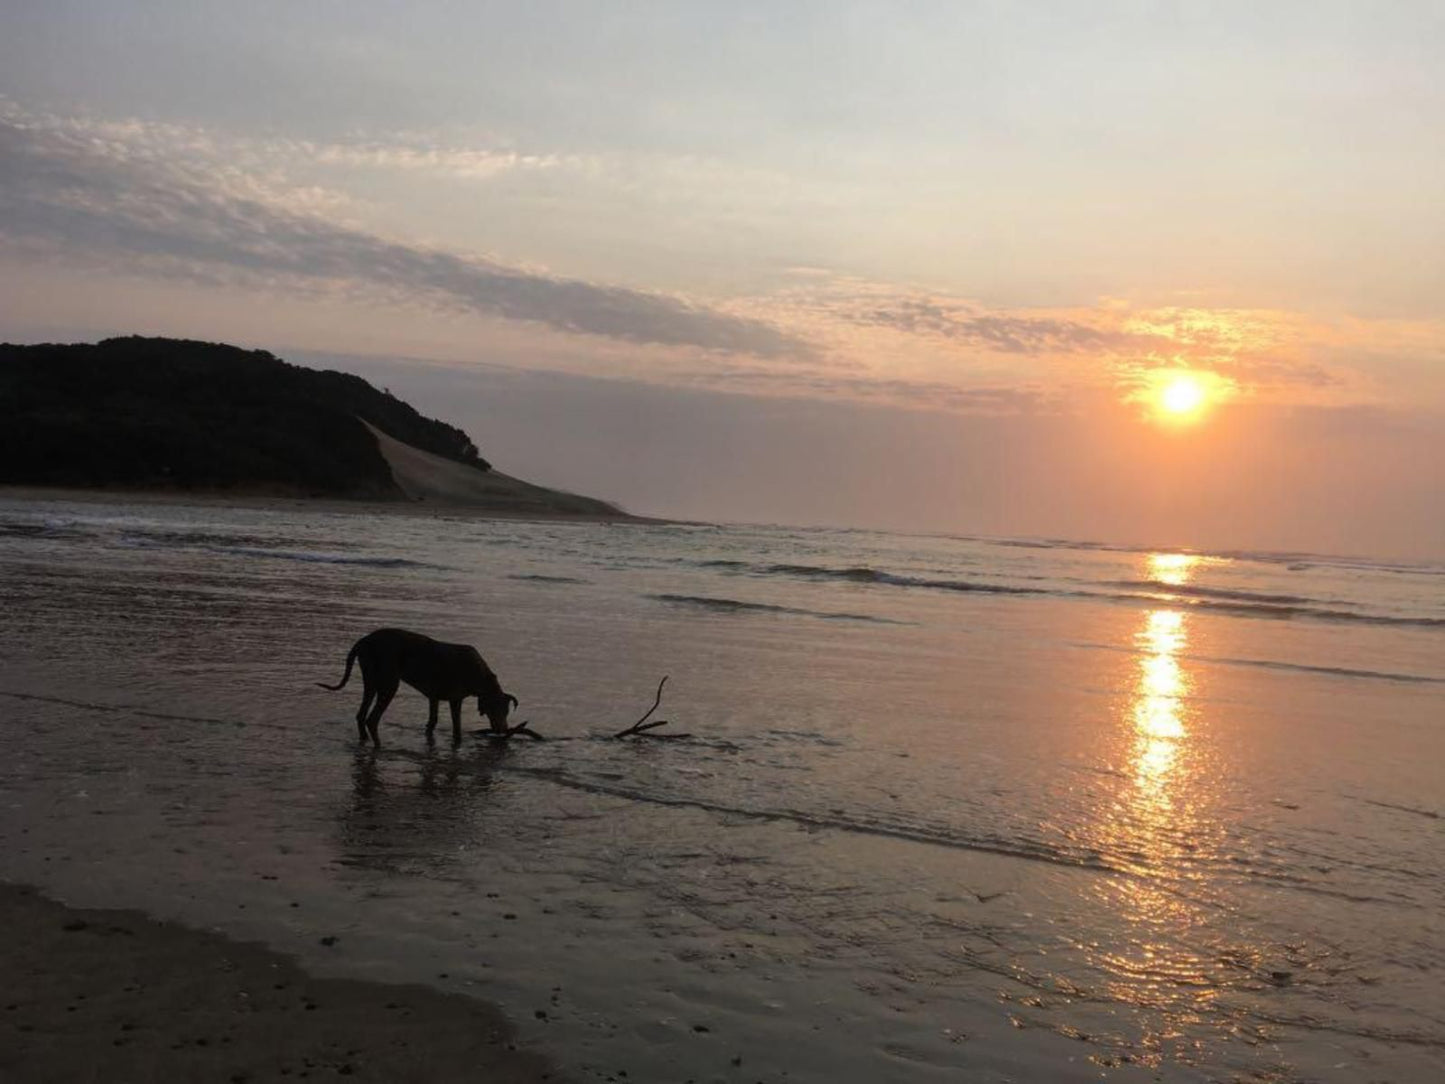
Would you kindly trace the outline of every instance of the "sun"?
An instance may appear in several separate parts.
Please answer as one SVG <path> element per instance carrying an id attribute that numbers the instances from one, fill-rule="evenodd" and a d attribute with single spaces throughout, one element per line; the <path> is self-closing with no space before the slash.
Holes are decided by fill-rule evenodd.
<path id="1" fill-rule="evenodd" d="M 1210 371 L 1169 368 L 1155 370 L 1147 374 L 1144 386 L 1132 398 L 1143 402 L 1159 421 L 1177 426 L 1190 425 L 1200 420 L 1218 403 L 1228 396 L 1232 388 L 1231 382 Z"/>
<path id="2" fill-rule="evenodd" d="M 1162 411 L 1169 415 L 1180 417 L 1190 415 L 1200 410 L 1206 399 L 1206 392 L 1200 381 L 1192 374 L 1185 373 L 1173 377 L 1160 388 L 1158 395 L 1158 404 Z"/>

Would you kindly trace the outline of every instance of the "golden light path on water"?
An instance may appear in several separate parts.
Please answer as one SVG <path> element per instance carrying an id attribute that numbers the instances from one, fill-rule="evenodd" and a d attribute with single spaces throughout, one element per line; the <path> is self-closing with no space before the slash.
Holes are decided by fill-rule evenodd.
<path id="1" fill-rule="evenodd" d="M 1131 759 L 1133 790 L 1129 800 L 1134 818 L 1142 827 L 1163 831 L 1174 826 L 1174 779 L 1182 746 L 1187 739 L 1186 720 L 1191 682 L 1179 659 L 1188 642 L 1187 615 L 1179 609 L 1164 608 L 1147 611 L 1134 640 L 1141 652 L 1131 697 L 1130 714 L 1133 729 Z M 1145 557 L 1148 580 L 1177 587 L 1189 583 L 1201 559 L 1189 554 L 1150 554 Z M 1181 780 L 1176 787 L 1188 787 L 1189 780 Z"/>
<path id="2" fill-rule="evenodd" d="M 1132 637 L 1135 649 L 1115 724 L 1121 783 L 1099 833 L 1112 861 L 1132 875 L 1111 879 L 1100 887 L 1125 924 L 1120 937 L 1094 945 L 1093 960 L 1105 972 L 1112 997 L 1161 1011 L 1155 1029 L 1141 1037 L 1143 1048 L 1158 1057 L 1166 1046 L 1175 1046 L 1222 992 L 1211 977 L 1216 962 L 1205 955 L 1208 885 L 1197 864 L 1213 850 L 1213 828 L 1208 817 L 1210 781 L 1205 766 L 1212 760 L 1201 746 L 1202 719 L 1196 697 L 1196 680 L 1184 660 L 1190 637 L 1190 615 L 1184 607 L 1165 605 L 1144 612 Z M 1155 584 L 1179 587 L 1188 583 L 1207 559 L 1186 554 L 1146 554 L 1140 573 Z"/>
<path id="3" fill-rule="evenodd" d="M 1148 804 L 1154 814 L 1166 814 L 1172 806 L 1169 781 L 1185 731 L 1182 716 L 1183 699 L 1188 690 L 1188 683 L 1177 656 L 1186 641 L 1184 614 L 1173 610 L 1153 610 L 1146 615 L 1146 624 L 1137 637 L 1144 650 L 1133 709 L 1133 717 L 1136 736 L 1133 766 L 1138 801 Z"/>

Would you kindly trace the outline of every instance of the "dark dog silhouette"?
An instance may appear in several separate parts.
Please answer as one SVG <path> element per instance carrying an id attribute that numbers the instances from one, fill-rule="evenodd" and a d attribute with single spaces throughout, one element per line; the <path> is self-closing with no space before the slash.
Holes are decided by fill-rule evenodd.
<path id="1" fill-rule="evenodd" d="M 333 691 L 343 688 L 349 680 L 354 662 L 359 662 L 363 684 L 363 698 L 356 716 L 359 735 L 363 742 L 368 737 L 379 748 L 378 723 L 403 681 L 425 695 L 431 703 L 426 731 L 429 739 L 437 726 L 439 702 L 446 701 L 450 703 L 454 744 L 461 741 L 461 706 L 466 697 L 477 696 L 479 713 L 487 717 L 493 732 L 506 733 L 509 710 L 518 704 L 517 698 L 503 691 L 494 673 L 473 646 L 440 642 L 421 634 L 401 629 L 381 628 L 360 638 L 348 654 L 342 681 L 336 685 L 316 684 Z"/>

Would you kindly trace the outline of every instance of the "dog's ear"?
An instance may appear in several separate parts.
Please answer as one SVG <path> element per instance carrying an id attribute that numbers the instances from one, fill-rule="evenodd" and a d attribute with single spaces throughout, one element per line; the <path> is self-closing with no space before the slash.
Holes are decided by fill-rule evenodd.
<path id="1" fill-rule="evenodd" d="M 513 708 L 519 707 L 519 702 L 517 698 L 510 694 L 506 694 L 506 699 L 510 701 Z"/>

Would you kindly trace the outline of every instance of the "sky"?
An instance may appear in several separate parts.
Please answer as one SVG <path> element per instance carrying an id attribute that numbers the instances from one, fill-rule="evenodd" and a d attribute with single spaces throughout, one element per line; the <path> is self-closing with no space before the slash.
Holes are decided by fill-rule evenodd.
<path id="1" fill-rule="evenodd" d="M 1445 556 L 1445 64 L 1445 3 L 951 2 L 383 3 L 359 0 L 243 4 L 0 0 L 0 340 L 73 342 L 132 332 L 227 341 L 361 374 L 467 431 L 499 469 L 657 514 L 727 521 L 809 523 L 1195 546 Z M 1188 418 L 1163 415 L 1159 392 L 1187 373 L 1205 400 Z"/>

